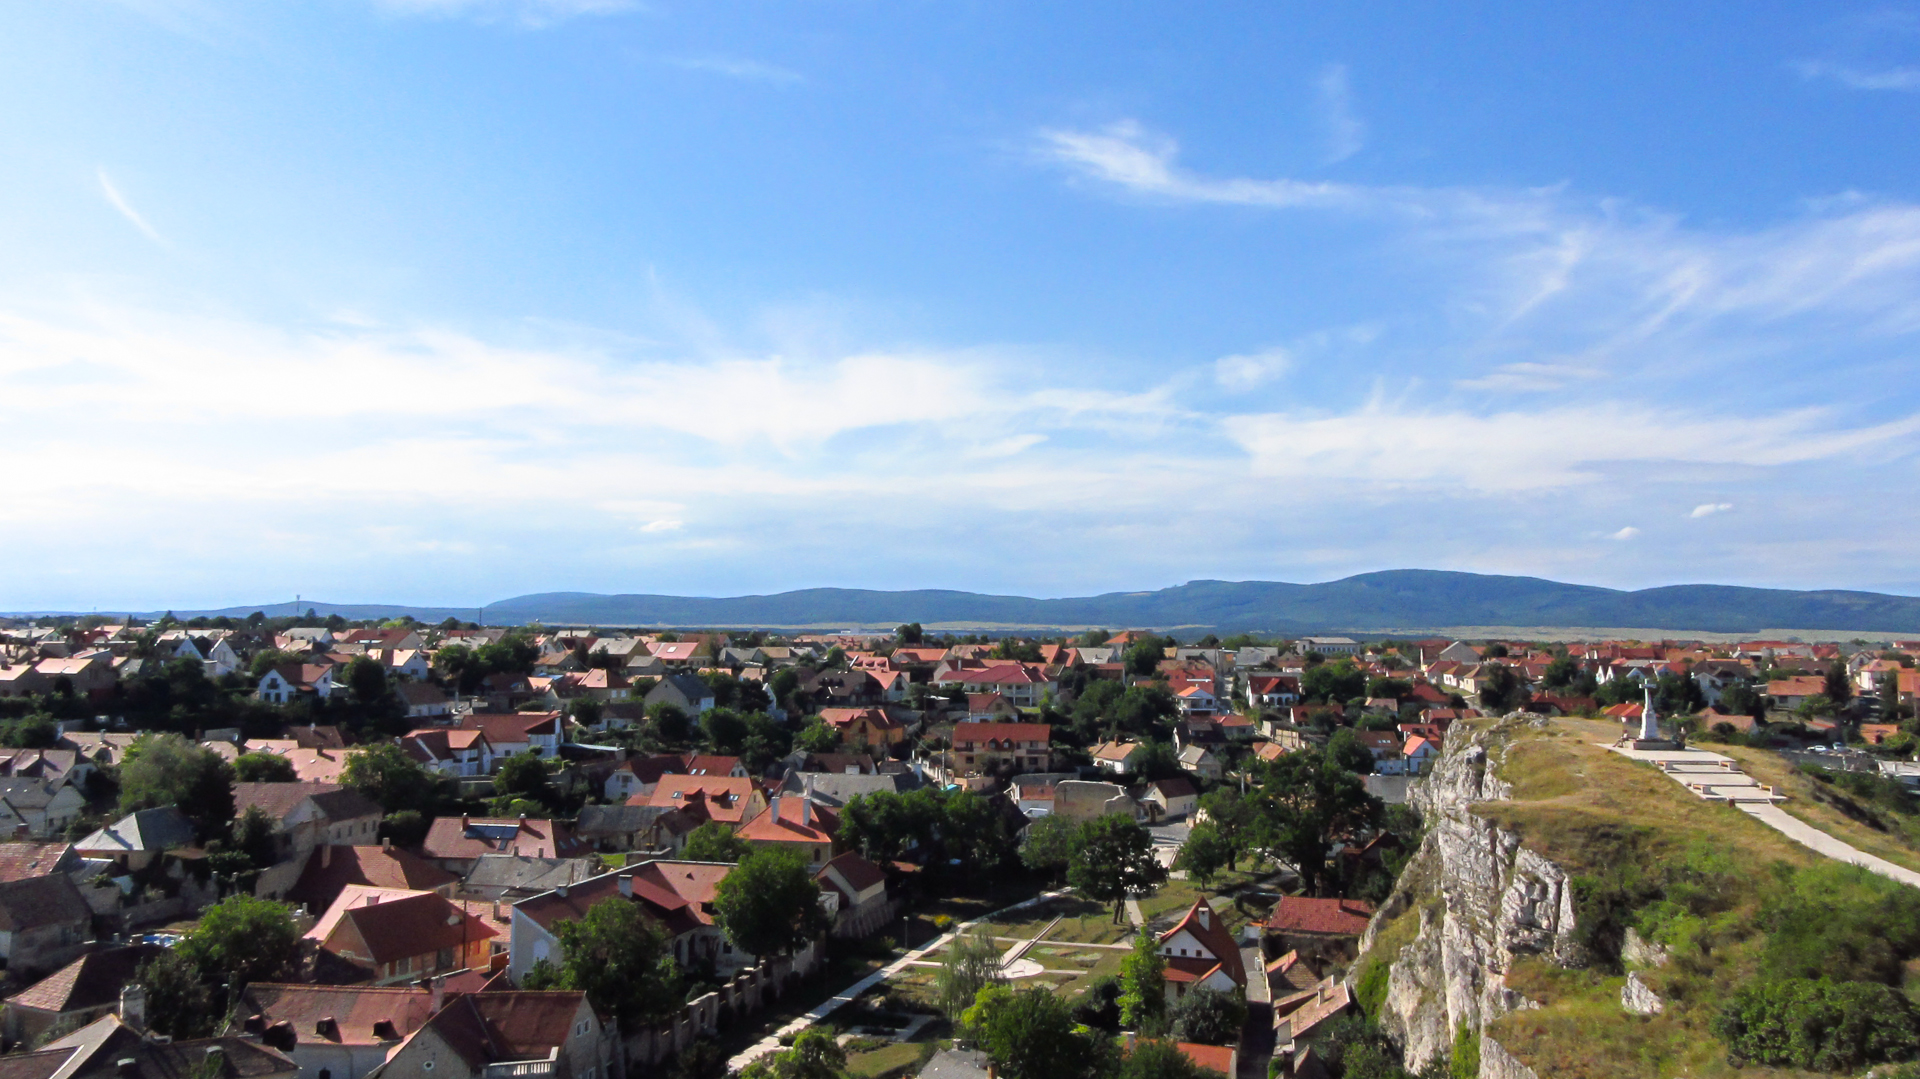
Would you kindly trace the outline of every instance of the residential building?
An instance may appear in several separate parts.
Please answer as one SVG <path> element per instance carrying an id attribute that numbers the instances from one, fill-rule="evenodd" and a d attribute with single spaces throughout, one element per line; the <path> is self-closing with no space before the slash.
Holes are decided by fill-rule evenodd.
<path id="1" fill-rule="evenodd" d="M 146 868 L 165 851 L 192 845 L 195 839 L 195 829 L 191 821 L 172 806 L 137 811 L 84 837 L 73 845 L 75 852 L 87 859 L 113 860 L 119 874 L 129 874 Z"/>
<path id="2" fill-rule="evenodd" d="M 906 734 L 905 726 L 884 707 L 864 707 L 860 708 L 825 708 L 819 713 L 824 722 L 837 732 L 842 744 L 888 747 L 904 741 Z"/>
<path id="3" fill-rule="evenodd" d="M 823 865 L 833 857 L 834 838 L 839 826 L 838 814 L 803 795 L 786 795 L 771 799 L 766 811 L 757 815 L 736 830 L 736 835 L 755 846 L 794 851 L 811 865 Z"/>
<path id="4" fill-rule="evenodd" d="M 1030 723 L 968 722 L 953 725 L 951 769 L 960 774 L 1005 774 L 1048 771 L 1052 769 L 1051 725 Z"/>
<path id="5" fill-rule="evenodd" d="M 496 755 L 483 730 L 452 728 L 427 728 L 410 731 L 401 737 L 399 744 L 407 755 L 430 770 L 452 777 L 477 777 L 493 773 Z"/>
<path id="6" fill-rule="evenodd" d="M 1158 937 L 1159 949 L 1165 964 L 1164 978 L 1167 1001 L 1172 1003 L 1195 989 L 1205 988 L 1239 995 L 1245 992 L 1246 976 L 1239 947 L 1231 932 L 1204 898 L 1197 899 L 1180 921 Z"/>
<path id="7" fill-rule="evenodd" d="M 333 958 L 366 974 L 375 984 L 390 985 L 465 969 L 486 969 L 495 932 L 442 895 L 432 892 L 397 891 L 349 884 L 305 936 Z"/>
<path id="8" fill-rule="evenodd" d="M 84 954 L 61 969 L 6 999 L 5 1024 L 7 1037 L 12 1043 L 37 1045 L 83 1027 L 118 1007 L 122 989 L 133 980 L 139 965 L 166 953 L 167 949 L 157 945 L 137 944 L 128 946 L 108 948 Z"/>
<path id="9" fill-rule="evenodd" d="M 61 873 L 0 884 L 0 958 L 10 976 L 20 977 L 49 972 L 67 964 L 85 950 L 91 937 L 93 910 L 70 877 Z"/>
<path id="10" fill-rule="evenodd" d="M 1181 768 L 1204 781 L 1219 782 L 1223 774 L 1223 769 L 1218 758 L 1202 745 L 1188 745 L 1179 752 L 1178 759 Z"/>
<path id="11" fill-rule="evenodd" d="M 384 809 L 355 790 L 336 784 L 296 782 L 282 783 L 234 783 L 233 790 L 236 818 L 251 808 L 259 808 L 272 823 L 282 856 L 302 854 L 318 846 L 376 843 Z"/>
<path id="12" fill-rule="evenodd" d="M 1100 770 L 1123 776 L 1131 774 L 1135 767 L 1135 757 L 1146 747 L 1137 741 L 1125 740 L 1105 742 L 1095 747 L 1091 754 L 1093 764 Z"/>
<path id="13" fill-rule="evenodd" d="M 380 1073 L 382 1077 L 430 1076 L 434 1079 L 503 1079 L 510 1077 L 552 1077 L 556 1079 L 611 1079 L 622 1071 L 621 1042 L 617 1029 L 595 1011 L 584 993 L 567 991 L 524 992 L 516 991 L 456 994 L 391 1053 Z"/>
<path id="14" fill-rule="evenodd" d="M 667 704 L 678 708 L 694 719 L 715 707 L 715 699 L 712 689 L 696 675 L 687 673 L 675 673 L 662 678 L 644 697 L 644 702 L 649 709 L 658 704 Z"/>
<path id="15" fill-rule="evenodd" d="M 288 890 L 285 897 L 288 902 L 299 904 L 316 913 L 327 910 L 349 885 L 396 891 L 433 891 L 450 898 L 460 882 L 459 878 L 404 849 L 385 845 L 320 845 L 311 852 L 296 883 Z"/>
<path id="16" fill-rule="evenodd" d="M 590 852 L 588 845 L 578 840 L 566 824 L 552 820 L 523 818 L 513 819 L 475 818 L 464 815 L 456 818 L 450 816 L 435 818 L 420 849 L 421 857 L 447 871 L 463 877 L 484 854 L 511 853 L 544 858 L 568 858 L 582 856 Z"/>
<path id="17" fill-rule="evenodd" d="M 260 1017 L 257 1025 L 248 1020 L 247 1033 L 278 1043 L 276 1048 L 296 1062 L 302 1079 L 362 1079 L 386 1062 L 389 1053 L 423 1025 L 436 1009 L 438 994 L 427 988 L 403 986 L 380 987 L 365 985 L 344 986 L 272 983 L 255 983 L 245 988 L 240 1015 Z"/>
<path id="18" fill-rule="evenodd" d="M 734 868 L 732 864 L 657 860 L 634 865 L 513 904 L 508 973 L 518 981 L 539 961 L 559 962 L 561 955 L 557 926 L 560 922 L 581 919 L 593 905 L 613 896 L 633 901 L 665 932 L 676 961 L 683 967 L 711 964 L 722 978 L 755 963 L 755 956 L 736 950 L 714 921 L 712 904 L 718 883 Z"/>
<path id="19" fill-rule="evenodd" d="M 288 663 L 269 669 L 257 683 L 255 695 L 261 701 L 285 706 L 305 694 L 319 700 L 329 700 L 335 688 L 332 666 L 320 664 Z"/>

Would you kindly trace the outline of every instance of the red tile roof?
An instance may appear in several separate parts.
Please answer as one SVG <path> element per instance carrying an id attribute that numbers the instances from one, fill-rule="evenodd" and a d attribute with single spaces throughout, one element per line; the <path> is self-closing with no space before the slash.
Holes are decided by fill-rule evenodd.
<path id="1" fill-rule="evenodd" d="M 351 924 L 365 942 L 375 963 L 383 964 L 444 949 L 460 949 L 469 944 L 492 938 L 497 933 L 477 920 L 468 918 L 463 908 L 435 893 L 423 893 L 350 908 L 342 913 L 326 943 L 336 940 L 346 925 Z"/>
<path id="2" fill-rule="evenodd" d="M 1237 985 L 1245 986 L 1246 976 L 1238 945 L 1221 918 L 1202 897 L 1197 899 L 1180 921 L 1157 938 L 1163 944 L 1185 931 L 1214 955 L 1215 959 L 1185 959 L 1177 956 L 1166 958 L 1167 975 L 1172 981 L 1203 980 L 1216 968 L 1224 970 Z"/>
<path id="3" fill-rule="evenodd" d="M 957 747 L 963 743 L 977 745 L 997 741 L 1004 744 L 1038 742 L 1045 746 L 1050 742 L 1052 726 L 1045 724 L 987 722 L 965 722 L 955 724 L 953 730 L 953 742 Z"/>
<path id="4" fill-rule="evenodd" d="M 1235 1074 L 1236 1052 L 1232 1047 L 1217 1046 L 1188 1042 L 1177 1042 L 1176 1046 L 1188 1059 L 1201 1068 L 1230 1077 Z"/>
<path id="5" fill-rule="evenodd" d="M 768 809 L 737 829 L 736 834 L 742 839 L 753 842 L 831 843 L 839 825 L 838 815 L 824 807 L 812 804 L 803 795 L 790 795 L 772 799 Z"/>
<path id="6" fill-rule="evenodd" d="M 51 874 L 68 853 L 72 845 L 66 842 L 0 842 L 0 883 Z"/>
<path id="7" fill-rule="evenodd" d="M 586 852 L 588 846 L 575 838 L 566 824 L 544 819 L 493 819 L 448 816 L 435 819 L 421 848 L 423 856 L 432 859 L 474 859 L 486 853 L 511 853 L 530 857 L 553 858 L 575 857 Z"/>
<path id="8" fill-rule="evenodd" d="M 1371 904 L 1356 899 L 1283 896 L 1273 909 L 1264 925 L 1269 930 L 1281 933 L 1356 936 L 1364 932 L 1375 910 Z"/>
<path id="9" fill-rule="evenodd" d="M 435 891 L 458 882 L 459 878 L 403 849 L 377 846 L 322 846 L 312 851 L 299 879 L 286 895 L 290 901 L 309 905 L 315 911 L 326 910 L 348 885 L 363 885 L 383 888 L 422 891 Z"/>
<path id="10" fill-rule="evenodd" d="M 288 1021 L 301 1041 L 320 1041 L 338 1045 L 376 1045 L 394 1040 L 375 1030 L 377 1024 L 391 1023 L 393 1037 L 405 1038 L 426 1022 L 431 1012 L 431 993 L 427 989 L 400 987 L 360 987 L 273 983 L 258 983 L 248 986 L 244 994 L 246 1010 L 262 1016 L 268 1026 Z M 323 1035 L 316 1032 L 320 1020 L 333 1019 L 329 1034 Z"/>

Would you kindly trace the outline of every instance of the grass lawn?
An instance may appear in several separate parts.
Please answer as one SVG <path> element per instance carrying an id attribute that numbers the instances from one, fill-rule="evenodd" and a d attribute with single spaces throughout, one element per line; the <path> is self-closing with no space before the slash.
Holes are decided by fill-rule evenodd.
<path id="1" fill-rule="evenodd" d="M 929 1041 L 895 1043 L 875 1050 L 848 1054 L 847 1074 L 855 1079 L 874 1079 L 893 1074 L 910 1074 L 920 1068 L 936 1051 L 935 1043 Z"/>
<path id="2" fill-rule="evenodd" d="M 1508 974 L 1507 985 L 1541 1007 L 1511 1012 L 1490 1023 L 1489 1034 L 1542 1076 L 1611 1078 L 1786 1076 L 1802 1073 L 1761 1068 L 1736 1069 L 1727 1064 L 1725 1048 L 1708 1030 L 1727 997 L 1753 972 L 1766 937 L 1756 921 L 1763 901 L 1778 886 L 1770 865 L 1801 867 L 1821 863 L 1819 856 L 1731 807 L 1701 801 L 1654 767 L 1630 761 L 1597 745 L 1617 738 L 1617 724 L 1580 720 L 1555 720 L 1544 730 L 1520 730 L 1507 748 L 1489 747 L 1498 775 L 1514 786 L 1510 800 L 1476 804 L 1473 812 L 1521 836 L 1524 845 L 1548 857 L 1571 875 L 1604 881 L 1672 865 L 1698 866 L 1715 874 L 1721 910 L 1698 931 L 1713 949 L 1691 949 L 1669 964 L 1641 975 L 1668 1004 L 1665 1013 L 1650 1019 L 1628 1015 L 1619 1005 L 1623 976 L 1593 969 L 1565 970 L 1537 957 L 1522 958 Z M 1392 957 L 1418 927 L 1417 907 L 1396 920 L 1362 961 L 1363 969 Z"/>

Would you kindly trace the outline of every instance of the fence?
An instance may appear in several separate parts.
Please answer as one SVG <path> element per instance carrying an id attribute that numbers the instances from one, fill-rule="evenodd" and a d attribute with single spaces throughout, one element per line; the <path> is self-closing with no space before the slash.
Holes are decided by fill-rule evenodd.
<path id="1" fill-rule="evenodd" d="M 671 1019 L 657 1027 L 641 1030 L 627 1038 L 627 1055 L 632 1066 L 650 1066 L 680 1052 L 697 1039 L 714 1034 L 722 1024 L 755 1013 L 790 989 L 792 985 L 821 966 L 822 948 L 817 942 L 793 957 L 765 961 L 736 975 L 721 987 L 688 1003 Z M 636 1074 L 631 1065 L 628 1074 Z"/>

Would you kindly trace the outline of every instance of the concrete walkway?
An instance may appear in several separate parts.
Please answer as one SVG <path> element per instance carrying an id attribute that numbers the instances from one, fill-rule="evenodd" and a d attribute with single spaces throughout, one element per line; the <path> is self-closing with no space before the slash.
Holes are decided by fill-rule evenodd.
<path id="1" fill-rule="evenodd" d="M 1703 800 L 1731 804 L 1753 818 L 1822 855 L 1857 866 L 1897 882 L 1920 889 L 1920 874 L 1862 851 L 1794 817 L 1779 807 L 1785 796 L 1745 774 L 1731 757 L 1696 749 L 1662 750 L 1637 750 L 1617 745 L 1601 747 L 1656 767 Z"/>
<path id="2" fill-rule="evenodd" d="M 773 1035 L 763 1039 L 729 1060 L 729 1072 L 740 1071 L 759 1058 L 782 1048 L 781 1038 L 795 1036 L 867 992 L 877 985 L 909 968 L 950 943 L 958 936 L 975 926 L 1006 913 L 1071 895 L 1071 890 L 1063 889 L 1041 895 L 957 926 L 928 944 L 912 951 L 877 971 L 859 980 L 833 997 L 779 1028 Z"/>
<path id="3" fill-rule="evenodd" d="M 1145 919 L 1141 907 L 1136 899 L 1129 898 L 1124 901 L 1125 910 L 1132 925 L 1137 928 L 1144 927 Z"/>
<path id="4" fill-rule="evenodd" d="M 1871 872 L 1907 885 L 1920 888 L 1920 874 L 1859 850 L 1801 821 L 1775 805 L 1741 803 L 1738 808 L 1801 844 L 1828 857 L 1862 867 Z"/>

